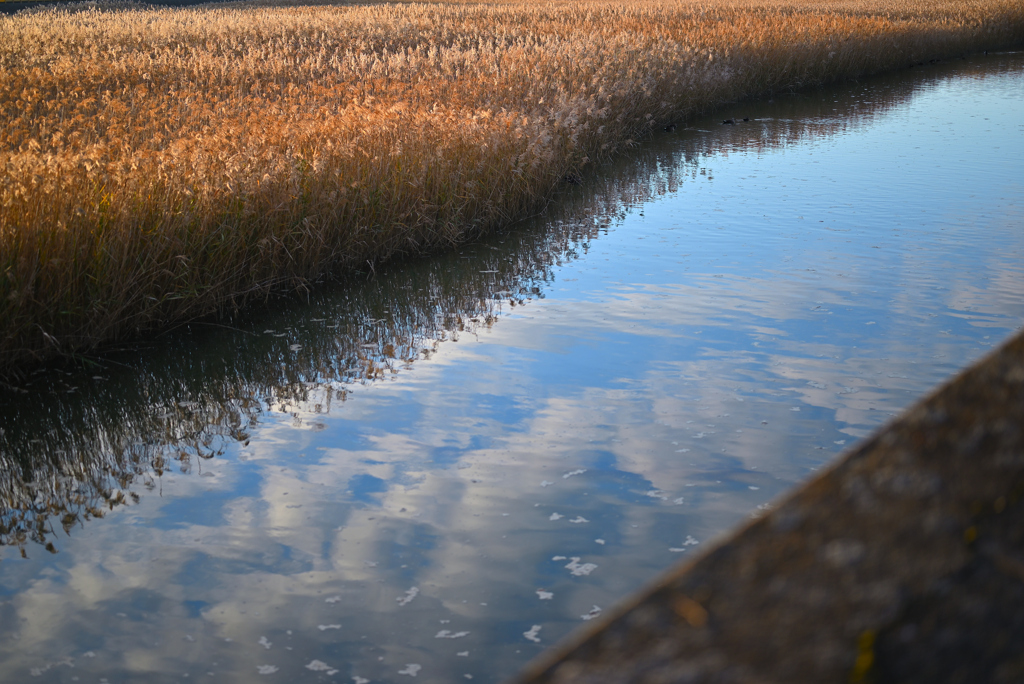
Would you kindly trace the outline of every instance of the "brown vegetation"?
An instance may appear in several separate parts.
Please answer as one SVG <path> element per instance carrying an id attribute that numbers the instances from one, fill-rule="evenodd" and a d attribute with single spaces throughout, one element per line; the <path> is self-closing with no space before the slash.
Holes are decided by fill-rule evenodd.
<path id="1" fill-rule="evenodd" d="M 450 244 L 503 224 L 537 207 L 567 174 L 611 154 L 657 127 L 728 101 L 902 67 L 914 62 L 1024 41 L 1024 5 L 1019 0 L 802 2 L 526 1 L 504 4 L 469 3 L 299 6 L 213 5 L 188 9 L 50 10 L 0 18 L 0 375 L 21 361 L 84 349 L 174 320 L 199 316 L 274 288 L 298 287 L 329 272 Z"/>

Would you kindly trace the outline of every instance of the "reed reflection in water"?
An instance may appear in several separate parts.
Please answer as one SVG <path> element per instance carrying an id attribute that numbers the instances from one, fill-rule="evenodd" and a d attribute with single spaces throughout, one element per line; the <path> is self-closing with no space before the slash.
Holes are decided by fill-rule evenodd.
<path id="1" fill-rule="evenodd" d="M 39 372 L 0 408 L 0 680 L 63 681 L 75 676 L 176 682 L 185 674 L 233 682 L 274 675 L 310 679 L 502 679 L 542 647 L 782 492 L 1018 325 L 1022 315 L 1019 185 L 1006 165 L 1019 158 L 997 122 L 985 137 L 969 104 L 987 96 L 984 114 L 996 122 L 1019 107 L 1021 59 L 1006 56 L 769 103 L 749 103 L 651 143 L 571 189 L 543 220 L 451 254 L 329 287 L 304 302 L 278 302 L 229 323 L 198 324 L 80 370 Z M 918 173 L 915 145 L 940 158 L 926 175 Z M 963 156 L 960 180 L 941 155 Z"/>

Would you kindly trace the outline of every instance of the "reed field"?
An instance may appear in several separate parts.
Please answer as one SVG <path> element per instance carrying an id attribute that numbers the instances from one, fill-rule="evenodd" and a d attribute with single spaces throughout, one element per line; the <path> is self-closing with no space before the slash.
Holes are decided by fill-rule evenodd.
<path id="1" fill-rule="evenodd" d="M 0 18 L 0 376 L 55 354 L 74 354 L 148 329 L 234 307 L 268 291 L 301 288 L 331 273 L 366 267 L 395 256 L 443 248 L 536 212 L 562 183 L 662 127 L 730 101 L 811 86 L 1024 42 L 1024 4 L 1018 0 L 841 0 L 836 2 L 640 0 L 521 1 L 497 4 L 473 2 L 281 5 L 240 3 L 173 9 L 124 6 L 49 8 Z"/>

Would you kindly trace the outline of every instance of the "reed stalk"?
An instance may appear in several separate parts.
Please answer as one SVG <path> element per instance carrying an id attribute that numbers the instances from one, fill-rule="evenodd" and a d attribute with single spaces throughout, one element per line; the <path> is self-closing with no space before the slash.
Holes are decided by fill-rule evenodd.
<path id="1" fill-rule="evenodd" d="M 0 19 L 0 377 L 46 357 L 83 351 L 177 321 L 234 307 L 271 291 L 305 286 L 331 273 L 459 243 L 538 209 L 565 177 L 615 154 L 660 126 L 686 119 L 724 103 L 902 68 L 915 63 L 1024 42 L 1024 4 L 1017 0 L 846 0 L 834 1 L 524 0 L 500 4 L 455 1 L 440 3 L 271 5 L 246 3 L 175 9 L 132 6 L 35 10 Z"/>

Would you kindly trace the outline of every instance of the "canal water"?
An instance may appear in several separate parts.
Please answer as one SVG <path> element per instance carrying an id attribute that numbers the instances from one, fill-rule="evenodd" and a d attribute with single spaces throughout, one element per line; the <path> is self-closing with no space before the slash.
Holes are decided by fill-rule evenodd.
<path id="1" fill-rule="evenodd" d="M 1006 338 L 1024 319 L 1024 52 L 933 65 L 832 89 L 737 105 L 658 136 L 607 167 L 591 170 L 541 217 L 449 255 L 393 267 L 295 299 L 270 302 L 234 321 L 194 324 L 71 369 L 46 368 L 3 394 L 0 418 L 0 682 L 496 682 L 672 565 L 694 556 L 735 525 L 756 516 L 928 390 Z"/>

